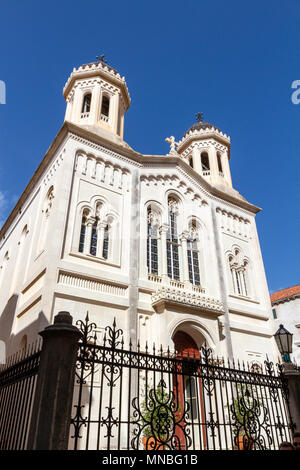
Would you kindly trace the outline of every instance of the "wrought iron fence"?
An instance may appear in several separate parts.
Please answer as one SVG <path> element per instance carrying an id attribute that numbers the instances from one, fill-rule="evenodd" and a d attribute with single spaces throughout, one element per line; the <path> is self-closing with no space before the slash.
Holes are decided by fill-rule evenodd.
<path id="1" fill-rule="evenodd" d="M 287 386 L 280 366 L 266 361 L 262 370 L 254 370 L 246 365 L 213 358 L 210 349 L 201 348 L 198 355 L 171 354 L 170 350 L 149 351 L 146 344 L 144 351 L 138 346 L 134 351 L 131 343 L 125 348 L 123 333 L 114 322 L 113 327 L 106 327 L 102 344 L 97 344 L 94 322 L 90 324 L 87 316 L 85 323 L 81 321 L 77 323 L 83 334 L 78 356 L 74 397 L 74 412 L 72 417 L 69 444 L 70 449 L 131 449 L 200 450 L 239 449 L 250 450 L 277 449 L 282 441 L 291 441 L 292 424 L 288 405 Z"/>
<path id="2" fill-rule="evenodd" d="M 6 365 L 0 366 L 0 450 L 26 450 L 32 409 L 34 397 L 40 358 L 40 344 L 36 343 L 35 345 L 12 356 Z"/>

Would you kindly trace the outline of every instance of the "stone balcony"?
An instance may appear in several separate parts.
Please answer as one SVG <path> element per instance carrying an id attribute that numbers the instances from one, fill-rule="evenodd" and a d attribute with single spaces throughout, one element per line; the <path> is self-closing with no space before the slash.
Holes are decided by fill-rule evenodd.
<path id="1" fill-rule="evenodd" d="M 159 284 L 158 289 L 151 296 L 152 305 L 155 310 L 160 310 L 166 306 L 166 304 L 171 304 L 181 306 L 213 313 L 218 316 L 223 314 L 224 310 L 222 302 L 205 294 L 205 289 L 200 286 L 196 286 L 192 284 L 168 279 L 168 285 L 162 278 L 158 276 L 149 275 L 148 279 Z"/>

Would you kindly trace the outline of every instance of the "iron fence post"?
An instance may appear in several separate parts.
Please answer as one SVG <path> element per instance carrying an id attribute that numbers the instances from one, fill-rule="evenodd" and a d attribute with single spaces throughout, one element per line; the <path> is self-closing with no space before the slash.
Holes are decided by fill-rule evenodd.
<path id="1" fill-rule="evenodd" d="M 72 324 L 72 316 L 67 312 L 60 312 L 55 316 L 54 324 L 47 327 L 40 333 L 43 339 L 43 344 L 38 375 L 36 392 L 32 415 L 28 446 L 29 449 L 40 450 L 64 450 L 68 448 L 68 443 L 76 364 L 78 345 L 81 334 L 79 330 Z"/>
<path id="2" fill-rule="evenodd" d="M 283 375 L 287 382 L 288 392 L 288 397 L 289 409 L 292 421 L 294 425 L 293 434 L 300 432 L 300 371 L 291 363 L 285 363 L 283 369 Z"/>

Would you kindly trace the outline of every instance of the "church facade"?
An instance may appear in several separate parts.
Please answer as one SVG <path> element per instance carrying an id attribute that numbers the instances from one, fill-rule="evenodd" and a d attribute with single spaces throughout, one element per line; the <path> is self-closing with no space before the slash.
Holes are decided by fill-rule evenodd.
<path id="1" fill-rule="evenodd" d="M 125 80 L 116 70 L 102 60 L 74 69 L 62 92 L 67 103 L 64 123 L 0 232 L 0 340 L 5 342 L 8 355 L 34 341 L 42 329 L 53 321 L 54 316 L 60 311 L 69 311 L 75 320 L 83 320 L 88 312 L 90 320 L 97 324 L 97 335 L 101 339 L 105 327 L 113 323 L 114 318 L 124 334 L 142 349 L 148 344 L 156 343 L 172 350 L 197 349 L 206 343 L 216 356 L 235 357 L 253 364 L 262 363 L 267 355 L 276 361 L 278 354 L 273 337 L 275 330 L 255 220 L 259 208 L 245 200 L 232 186 L 230 170 L 230 138 L 215 126 L 200 119 L 176 142 L 173 136 L 167 139 L 171 149 L 167 155 L 143 155 L 132 149 L 124 140 L 124 124 L 126 111 L 130 105 L 130 97 Z"/>

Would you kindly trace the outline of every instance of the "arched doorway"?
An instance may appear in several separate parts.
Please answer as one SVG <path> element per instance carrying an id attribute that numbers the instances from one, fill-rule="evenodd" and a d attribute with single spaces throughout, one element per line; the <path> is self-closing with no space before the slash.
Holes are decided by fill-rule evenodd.
<path id="1" fill-rule="evenodd" d="M 174 391 L 178 401 L 180 409 L 185 410 L 188 405 L 188 413 L 185 419 L 185 426 L 189 428 L 189 435 L 192 440 L 192 448 L 199 449 L 207 449 L 207 441 L 205 421 L 204 399 L 202 381 L 199 376 L 200 356 L 199 348 L 193 338 L 185 332 L 180 330 L 175 333 L 173 338 L 175 349 L 177 353 L 177 358 L 182 362 L 181 373 L 176 376 Z M 181 441 L 182 445 L 185 438 L 182 432 Z"/>

